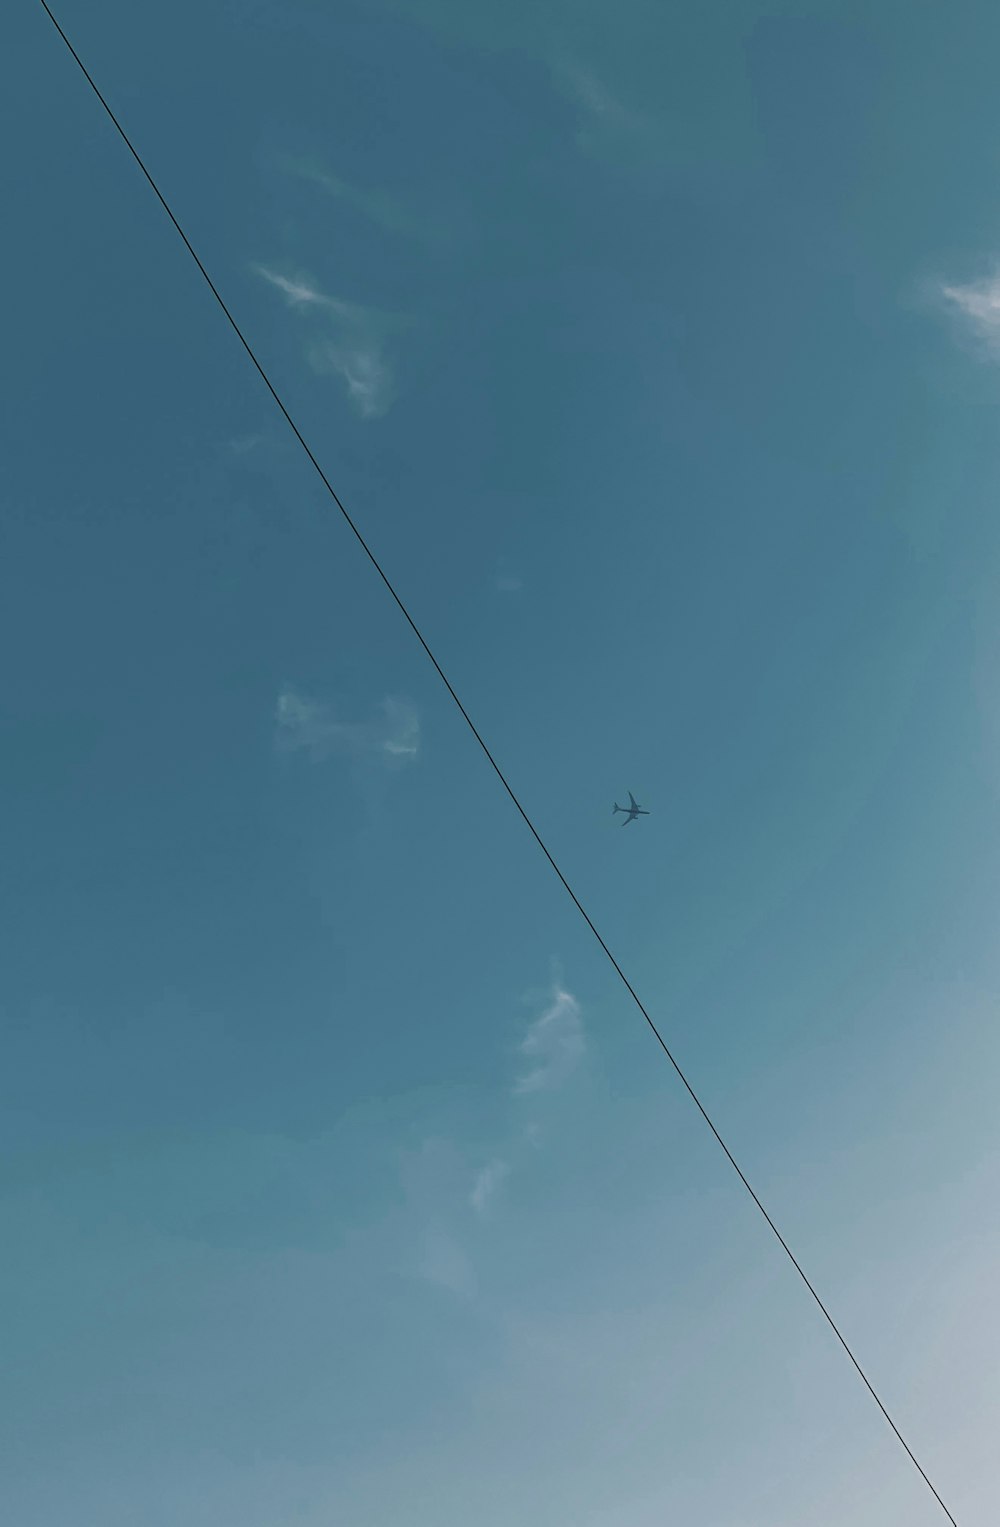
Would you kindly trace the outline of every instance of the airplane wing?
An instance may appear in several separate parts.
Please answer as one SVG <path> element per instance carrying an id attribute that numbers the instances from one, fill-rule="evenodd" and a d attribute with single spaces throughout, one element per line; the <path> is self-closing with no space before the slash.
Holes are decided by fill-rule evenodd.
<path id="1" fill-rule="evenodd" d="M 638 809 L 637 804 L 633 795 L 630 790 L 629 794 L 629 798 L 631 807 L 634 810 Z"/>
<path id="2" fill-rule="evenodd" d="M 623 822 L 623 827 L 629 825 L 633 821 L 637 819 L 633 816 L 628 814 Z"/>

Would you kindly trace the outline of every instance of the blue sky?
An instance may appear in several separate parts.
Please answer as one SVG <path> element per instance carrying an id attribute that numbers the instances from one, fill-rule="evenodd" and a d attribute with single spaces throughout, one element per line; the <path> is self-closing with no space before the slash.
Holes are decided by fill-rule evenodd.
<path id="1" fill-rule="evenodd" d="M 64 0 L 57 11 L 525 803 L 962 1525 L 990 1520 L 998 1489 L 998 1065 L 1000 276 L 996 7 L 735 0 L 730 5 L 293 0 L 136 7 L 119 0 Z M 3 962 L 1 1500 L 17 1527 L 499 1527 L 503 1524 L 915 1527 L 943 1520 L 761 1223 L 311 471 L 38 6 L 5 14 L 0 83 L 6 162 L 2 633 Z M 609 808 L 631 788 L 654 814 L 624 835 Z"/>

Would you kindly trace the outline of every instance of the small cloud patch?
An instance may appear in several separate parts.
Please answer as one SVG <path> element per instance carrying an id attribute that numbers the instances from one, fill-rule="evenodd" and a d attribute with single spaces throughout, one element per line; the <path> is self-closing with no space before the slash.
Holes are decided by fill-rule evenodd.
<path id="1" fill-rule="evenodd" d="M 353 185 L 331 171 L 318 158 L 284 158 L 280 166 L 287 174 L 320 188 L 331 197 L 356 209 L 387 234 L 411 238 L 432 248 L 448 243 L 446 231 L 420 211 L 414 211 L 405 199 L 390 192 Z"/>
<path id="2" fill-rule="evenodd" d="M 459 1298 L 470 1299 L 475 1293 L 475 1278 L 471 1262 L 464 1248 L 449 1232 L 436 1228 L 427 1231 L 424 1237 L 418 1267 L 419 1274 L 426 1282 Z"/>
<path id="3" fill-rule="evenodd" d="M 280 752 L 303 753 L 313 761 L 319 762 L 336 755 L 355 756 L 381 754 L 391 760 L 407 761 L 417 758 L 420 748 L 420 719 L 416 707 L 408 700 L 390 697 L 382 701 L 374 717 L 365 721 L 346 720 L 338 716 L 330 705 L 287 686 L 279 694 L 275 714 L 275 744 Z"/>
<path id="4" fill-rule="evenodd" d="M 569 992 L 556 987 L 549 1006 L 530 1026 L 520 1046 L 521 1053 L 529 1062 L 528 1068 L 516 1079 L 513 1089 L 515 1095 L 526 1095 L 551 1090 L 563 1084 L 576 1069 L 585 1052 L 586 1042 L 579 1004 Z"/>
<path id="5" fill-rule="evenodd" d="M 477 1173 L 470 1197 L 470 1204 L 478 1215 L 484 1216 L 496 1194 L 509 1174 L 511 1167 L 503 1160 L 493 1160 Z"/>
<path id="6" fill-rule="evenodd" d="M 318 374 L 331 374 L 340 378 L 351 401 L 363 418 L 372 419 L 384 415 L 392 404 L 394 393 L 394 372 L 385 352 L 385 341 L 391 322 L 385 315 L 324 293 L 314 281 L 304 276 L 289 276 L 259 265 L 255 272 L 283 296 L 289 308 L 311 323 L 305 350 L 307 361 Z"/>
<path id="7" fill-rule="evenodd" d="M 953 284 L 941 283 L 938 289 L 939 298 L 944 302 L 952 316 L 960 321 L 973 336 L 995 353 L 1000 353 L 1000 271 L 987 278 L 966 284 Z"/>

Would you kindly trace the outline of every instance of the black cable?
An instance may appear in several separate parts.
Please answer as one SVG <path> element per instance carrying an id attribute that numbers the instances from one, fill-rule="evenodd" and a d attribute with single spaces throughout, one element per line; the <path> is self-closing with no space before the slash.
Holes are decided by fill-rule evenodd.
<path id="1" fill-rule="evenodd" d="M 271 396 L 349 528 L 430 661 L 521 818 L 614 969 L 708 1127 L 855 1368 L 883 1416 L 952 1526 L 958 1525 L 897 1426 L 814 1287 L 749 1182 L 628 979 L 521 804 L 410 613 L 331 484 L 255 354 L 155 181 L 45 0 L 39 2 L 157 198 Z"/>

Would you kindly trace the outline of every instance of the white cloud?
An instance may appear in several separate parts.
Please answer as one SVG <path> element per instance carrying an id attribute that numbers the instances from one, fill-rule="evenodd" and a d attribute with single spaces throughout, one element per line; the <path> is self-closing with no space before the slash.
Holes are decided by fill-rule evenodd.
<path id="1" fill-rule="evenodd" d="M 977 336 L 992 346 L 1000 347 L 1000 272 L 986 279 L 964 285 L 941 284 L 940 292 L 946 303 L 970 325 Z"/>
<path id="2" fill-rule="evenodd" d="M 562 1084 L 576 1068 L 585 1051 L 586 1043 L 579 1003 L 571 994 L 560 987 L 555 987 L 549 1007 L 530 1025 L 519 1050 L 532 1064 L 516 1079 L 513 1090 L 516 1095 L 529 1094 L 552 1089 Z"/>
<path id="3" fill-rule="evenodd" d="M 407 1261 L 419 1278 L 466 1301 L 477 1295 L 476 1241 L 471 1238 L 471 1217 L 486 1225 L 501 1190 L 518 1172 L 525 1171 L 543 1145 L 546 1132 L 536 1117 L 525 1119 L 520 1105 L 509 1106 L 507 1124 L 490 1146 L 480 1137 L 478 1141 L 427 1136 L 417 1149 L 406 1153 L 401 1162 L 401 1180 L 405 1202 L 404 1221 L 410 1225 L 413 1249 Z M 528 1064 L 511 1088 L 515 1096 L 527 1095 L 531 1114 L 544 1114 L 544 1098 L 567 1081 L 578 1065 L 586 1048 L 580 1005 L 557 980 L 542 1011 L 530 1023 L 518 1049 Z"/>
<path id="4" fill-rule="evenodd" d="M 384 415 L 393 400 L 394 380 L 392 368 L 384 353 L 385 334 L 389 324 L 385 316 L 373 310 L 327 295 L 311 280 L 302 276 L 290 277 L 263 266 L 256 266 L 256 273 L 282 294 L 292 311 L 310 315 L 323 328 L 311 334 L 306 347 L 307 360 L 316 372 L 340 376 L 351 400 L 364 418 L 375 418 Z"/>
<path id="5" fill-rule="evenodd" d="M 374 224 L 390 235 L 408 237 L 432 247 L 447 243 L 447 236 L 444 229 L 428 219 L 424 213 L 415 214 L 403 199 L 383 190 L 359 188 L 331 172 L 319 159 L 308 158 L 283 158 L 279 166 L 289 175 L 319 187 L 330 196 L 357 209 Z"/>
<path id="6" fill-rule="evenodd" d="M 582 122 L 578 132 L 578 143 L 587 151 L 614 145 L 620 150 L 634 150 L 640 147 L 654 147 L 662 136 L 662 130 L 654 120 L 626 106 L 590 68 L 570 59 L 563 59 L 552 65 L 555 80 L 565 94 L 582 109 Z"/>
<path id="7" fill-rule="evenodd" d="M 236 457 L 244 457 L 258 448 L 262 442 L 264 437 L 259 434 L 254 434 L 230 439 L 228 443 L 229 452 Z"/>
<path id="8" fill-rule="evenodd" d="M 304 280 L 295 280 L 283 276 L 264 267 L 256 267 L 257 273 L 283 294 L 291 306 L 308 305 L 326 306 L 332 303 L 333 299 L 326 298 L 315 288 L 311 286 Z"/>
<path id="9" fill-rule="evenodd" d="M 390 697 L 381 702 L 374 717 L 367 721 L 346 721 L 338 718 L 330 706 L 286 686 L 279 695 L 275 712 L 276 744 L 282 752 L 305 752 L 316 761 L 338 754 L 380 754 L 390 759 L 408 760 L 417 757 L 420 745 L 420 723 L 417 708 L 408 700 Z"/>
<path id="10" fill-rule="evenodd" d="M 449 1232 L 439 1229 L 431 1229 L 425 1234 L 418 1268 L 420 1276 L 427 1282 L 458 1297 L 471 1298 L 475 1291 L 475 1278 L 471 1262 L 465 1250 Z"/>
<path id="11" fill-rule="evenodd" d="M 412 702 L 394 698 L 386 698 L 381 705 L 384 728 L 380 739 L 382 750 L 396 757 L 415 757 L 420 751 L 420 727 L 419 714 Z"/>
<path id="12" fill-rule="evenodd" d="M 501 556 L 495 565 L 493 573 L 493 585 L 497 592 L 503 594 L 512 594 L 522 591 L 523 581 L 518 571 L 506 556 Z"/>
<path id="13" fill-rule="evenodd" d="M 595 116 L 610 120 L 627 119 L 629 114 L 608 89 L 591 71 L 576 64 L 566 63 L 559 68 L 558 73 L 579 103 Z"/>
<path id="14" fill-rule="evenodd" d="M 385 414 L 391 404 L 393 393 L 393 372 L 377 345 L 345 344 L 339 341 L 319 340 L 309 346 L 307 356 L 314 370 L 321 374 L 338 375 L 345 384 L 350 399 L 364 418 L 377 418 Z"/>
<path id="15" fill-rule="evenodd" d="M 470 1198 L 470 1202 L 474 1210 L 481 1216 L 486 1213 L 492 1200 L 502 1184 L 509 1174 L 510 1168 L 507 1162 L 500 1160 L 494 1160 L 477 1172 Z"/>

